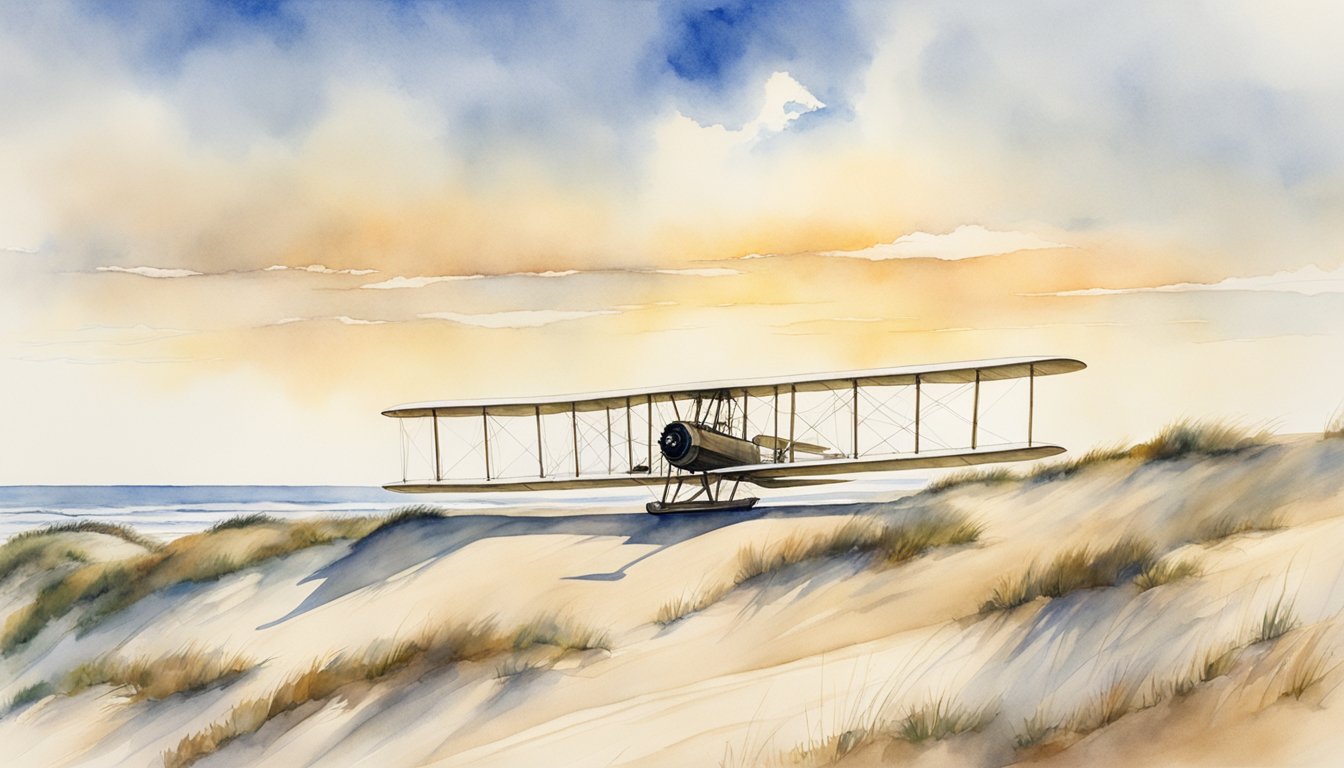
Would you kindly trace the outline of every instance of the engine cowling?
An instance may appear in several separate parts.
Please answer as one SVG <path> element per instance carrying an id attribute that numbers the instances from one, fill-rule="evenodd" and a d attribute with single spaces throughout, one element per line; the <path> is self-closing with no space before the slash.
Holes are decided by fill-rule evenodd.
<path id="1" fill-rule="evenodd" d="M 672 465 L 685 470 L 698 472 L 735 466 L 751 465 L 760 463 L 760 449 L 755 443 L 718 432 L 686 421 L 676 421 L 666 425 L 659 439 L 659 447 L 662 454 Z"/>

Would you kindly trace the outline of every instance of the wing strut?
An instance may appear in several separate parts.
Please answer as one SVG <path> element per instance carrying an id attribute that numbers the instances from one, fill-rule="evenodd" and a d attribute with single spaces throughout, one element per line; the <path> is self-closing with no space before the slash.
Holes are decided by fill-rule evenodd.
<path id="1" fill-rule="evenodd" d="M 971 450 L 974 451 L 977 447 L 978 423 L 980 394 L 981 372 L 977 369 L 975 373 L 972 420 L 971 443 Z"/>
<path id="2" fill-rule="evenodd" d="M 432 415 L 435 468 L 435 481 L 442 481 L 442 473 L 440 457 L 440 447 L 439 434 L 438 413 L 437 409 L 431 411 Z"/>
<path id="3" fill-rule="evenodd" d="M 1033 443 L 1034 400 L 1034 390 L 1035 364 L 1029 365 L 1029 401 L 1028 414 L 1027 437 L 1027 445 L 1030 447 Z"/>

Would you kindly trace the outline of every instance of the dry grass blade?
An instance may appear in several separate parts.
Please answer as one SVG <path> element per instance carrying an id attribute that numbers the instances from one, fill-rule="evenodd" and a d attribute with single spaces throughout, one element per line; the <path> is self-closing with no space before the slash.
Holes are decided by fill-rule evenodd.
<path id="1" fill-rule="evenodd" d="M 1333 657 L 1333 651 L 1327 646 L 1327 638 L 1323 628 L 1318 628 L 1304 641 L 1297 646 L 1283 668 L 1285 675 L 1281 696 L 1291 696 L 1299 701 L 1306 692 L 1322 682 L 1335 668 L 1329 664 Z"/>

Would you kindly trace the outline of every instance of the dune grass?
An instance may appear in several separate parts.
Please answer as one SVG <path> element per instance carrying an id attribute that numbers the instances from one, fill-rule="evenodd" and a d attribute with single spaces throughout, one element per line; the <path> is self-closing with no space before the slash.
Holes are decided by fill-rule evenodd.
<path id="1" fill-rule="evenodd" d="M 1129 458 L 1131 449 L 1121 446 L 1094 448 L 1079 456 L 1064 460 L 1035 465 L 1027 472 L 1025 479 L 1035 483 L 1052 482 L 1073 476 L 1090 466 L 1117 461 Z"/>
<path id="2" fill-rule="evenodd" d="M 1195 531 L 1194 541 L 1204 544 L 1212 544 L 1234 536 L 1256 532 L 1264 532 L 1280 530 L 1286 527 L 1282 515 L 1270 510 L 1255 508 L 1253 509 L 1229 509 L 1203 521 Z"/>
<path id="3" fill-rule="evenodd" d="M 165 768 L 182 768 L 216 752 L 235 739 L 255 732 L 272 719 L 310 703 L 327 701 L 345 689 L 354 690 L 353 686 L 371 684 L 412 665 L 421 665 L 420 675 L 445 666 L 548 645 L 561 653 L 609 647 L 606 634 L 548 613 L 509 632 L 501 632 L 493 622 L 439 625 L 409 639 L 376 642 L 360 653 L 343 655 L 324 661 L 315 661 L 310 667 L 289 677 L 268 695 L 245 701 L 235 706 L 222 719 L 186 737 L 163 755 Z"/>
<path id="4" fill-rule="evenodd" d="M 24 543 L 51 533 L 73 531 L 112 534 L 147 548 L 147 554 L 112 563 L 88 563 L 39 590 L 33 602 L 10 615 L 0 635 L 0 654 L 9 655 L 35 637 L 48 624 L 79 606 L 86 607 L 77 625 L 84 630 L 155 592 L 180 583 L 211 581 L 277 557 L 338 540 L 360 539 L 411 520 L 442 517 L 443 510 L 429 505 L 401 507 L 385 517 L 322 518 L 287 522 L 262 514 L 241 515 L 218 523 L 204 532 L 185 536 L 165 545 L 150 541 L 126 526 L 84 522 L 62 525 L 18 535 L 5 545 L 13 553 L 25 552 Z M 32 562 L 41 555 L 13 554 L 14 561 Z M 0 569 L 5 563 L 4 549 L 0 549 Z"/>
<path id="5" fill-rule="evenodd" d="M 1266 430 L 1255 430 L 1233 423 L 1210 420 L 1181 420 L 1169 424 L 1150 440 L 1135 446 L 1129 452 L 1131 457 L 1147 462 L 1172 460 L 1189 456 L 1217 456 L 1235 453 L 1267 443 L 1272 439 L 1272 434 Z"/>
<path id="6" fill-rule="evenodd" d="M 1002 579 L 979 610 L 984 613 L 1013 608 L 1041 597 L 1055 598 L 1078 590 L 1114 585 L 1149 568 L 1156 560 L 1153 543 L 1134 537 L 1125 537 L 1107 548 L 1095 551 L 1086 546 L 1064 551 L 1045 567 L 1031 565 L 1021 574 Z"/>
<path id="7" fill-rule="evenodd" d="M 278 519 L 270 515 L 262 513 L 253 513 L 234 516 L 216 523 L 206 531 L 212 533 L 226 530 L 239 529 L 262 525 L 276 524 L 281 523 Z"/>
<path id="8" fill-rule="evenodd" d="M 1330 664 L 1334 654 L 1329 646 L 1324 627 L 1317 627 L 1308 637 L 1293 650 L 1281 669 L 1283 676 L 1283 684 L 1280 690 L 1280 697 L 1291 697 L 1299 701 L 1306 693 L 1324 680 L 1336 668 Z"/>
<path id="9" fill-rule="evenodd" d="M 128 691 L 131 701 L 157 701 L 179 694 L 198 692 L 218 683 L 226 683 L 254 668 L 257 663 L 241 654 L 227 654 L 219 651 L 209 652 L 190 647 L 181 651 L 161 657 L 139 657 L 131 659 L 108 655 L 84 663 L 67 673 L 60 685 L 61 693 L 72 694 L 100 685 L 108 685 Z"/>
<path id="10" fill-rule="evenodd" d="M 1180 420 L 1167 425 L 1148 441 L 1131 446 L 1107 446 L 1094 448 L 1079 456 L 1061 461 L 1037 464 L 1023 476 L 1003 467 L 966 470 L 945 475 L 927 485 L 924 492 L 935 495 L 956 488 L 976 484 L 1000 484 L 1023 480 L 1036 483 L 1052 482 L 1073 476 L 1089 467 L 1124 460 L 1136 460 L 1143 463 L 1166 461 L 1192 456 L 1218 456 L 1239 452 L 1269 442 L 1273 435 L 1265 430 L 1255 430 L 1233 423 L 1214 420 Z M 1338 428 L 1344 431 L 1344 414 Z"/>
<path id="11" fill-rule="evenodd" d="M 935 547 L 958 545 L 976 542 L 983 531 L 983 526 L 953 514 L 941 514 L 908 523 L 882 524 L 875 520 L 855 518 L 831 531 L 807 535 L 795 534 L 770 544 L 748 546 L 739 551 L 736 584 L 741 584 L 803 562 L 853 554 L 875 556 L 877 565 L 890 566 L 911 559 Z"/>
<path id="12" fill-rule="evenodd" d="M 971 469 L 948 473 L 929 483 L 924 490 L 929 494 L 938 494 L 955 488 L 977 484 L 993 485 L 1013 482 L 1019 480 L 1020 476 L 1012 470 L 1005 467 L 993 467 L 986 469 Z"/>
<path id="13" fill-rule="evenodd" d="M 155 592 L 180 583 L 210 581 L 270 559 L 340 539 L 360 539 L 383 522 L 377 518 L 337 518 L 306 520 L 290 523 L 256 519 L 250 516 L 221 523 L 211 530 L 186 536 L 141 555 L 117 562 L 88 563 L 39 590 L 33 602 L 16 611 L 7 620 L 0 638 L 0 653 L 8 655 L 34 638 L 47 624 L 79 606 L 86 607 L 77 625 L 84 630 Z"/>
<path id="14" fill-rule="evenodd" d="M 738 551 L 736 575 L 727 582 L 702 587 L 692 594 L 679 596 L 662 604 L 653 620 L 661 626 L 668 626 L 717 602 L 738 587 L 801 563 L 849 555 L 872 557 L 876 567 L 890 567 L 914 558 L 936 547 L 960 545 L 977 541 L 984 527 L 959 515 L 942 514 L 907 523 L 884 524 L 875 519 L 853 518 L 832 530 L 808 534 L 794 534 L 774 542 L 744 547 Z"/>
<path id="15" fill-rule="evenodd" d="M 1331 416 L 1328 420 L 1323 430 L 1323 439 L 1333 439 L 1344 438 L 1344 406 L 1340 406 Z"/>
<path id="16" fill-rule="evenodd" d="M 1253 635 L 1253 643 L 1266 642 L 1280 637 L 1299 625 L 1299 621 L 1294 610 L 1294 601 L 1283 594 L 1271 605 L 1267 607 Z"/>
<path id="17" fill-rule="evenodd" d="M 607 633 L 580 623 L 571 618 L 556 614 L 544 614 L 517 628 L 512 637 L 512 649 L 516 651 L 526 650 L 538 646 L 550 646 L 566 651 L 611 650 L 610 640 Z"/>
<path id="18" fill-rule="evenodd" d="M 19 690 L 5 705 L 4 711 L 9 712 L 42 699 L 57 692 L 47 681 L 38 681 Z"/>
<path id="19" fill-rule="evenodd" d="M 701 588 L 689 595 L 682 595 L 665 602 L 660 606 L 654 620 L 656 624 L 666 627 L 706 608 L 722 599 L 737 586 L 736 582 L 709 585 Z"/>
<path id="20" fill-rule="evenodd" d="M 421 520 L 440 519 L 446 516 L 446 511 L 438 506 L 420 504 L 403 506 L 394 510 L 380 521 L 366 536 L 370 536 L 377 533 L 409 522 Z"/>
<path id="21" fill-rule="evenodd" d="M 944 698 L 938 698 L 922 706 L 910 708 L 895 730 L 900 738 L 913 743 L 919 743 L 931 740 L 938 741 L 959 734 L 979 730 L 989 723 L 994 717 L 994 713 L 988 710 L 973 711 Z"/>
<path id="22" fill-rule="evenodd" d="M 38 570 L 48 570 L 62 564 L 88 562 L 88 555 L 60 538 L 59 533 L 94 533 L 113 536 L 151 551 L 161 548 L 161 544 L 145 537 L 127 526 L 91 521 L 55 524 L 15 534 L 0 546 L 0 583 L 22 568 L 29 567 Z"/>
<path id="23" fill-rule="evenodd" d="M 1135 583 L 1142 592 L 1183 579 L 1201 576 L 1203 572 L 1201 561 L 1195 557 L 1189 559 L 1164 559 L 1146 564 L 1135 578 Z"/>

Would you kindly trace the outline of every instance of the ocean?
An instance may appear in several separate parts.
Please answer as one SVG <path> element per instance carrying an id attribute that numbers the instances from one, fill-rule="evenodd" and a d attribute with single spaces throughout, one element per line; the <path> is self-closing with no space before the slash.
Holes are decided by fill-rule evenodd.
<path id="1" fill-rule="evenodd" d="M 560 515 L 575 513 L 642 511 L 644 503 L 654 498 L 656 491 L 642 488 L 580 493 L 460 494 L 398 494 L 376 487 L 348 486 L 0 486 L 0 542 L 19 532 L 54 524 L 88 520 L 131 525 L 143 534 L 166 540 L 202 530 L 236 515 L 263 513 L 283 520 L 317 516 L 352 516 L 384 514 L 409 504 L 430 504 L 443 508 L 448 514 L 492 512 L 511 515 Z M 906 475 L 900 477 L 868 478 L 845 484 L 760 493 L 763 506 L 795 506 L 801 504 L 830 504 L 877 500 L 914 492 L 927 483 L 927 477 Z"/>

